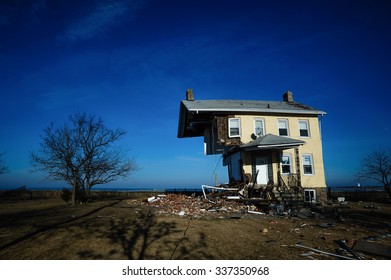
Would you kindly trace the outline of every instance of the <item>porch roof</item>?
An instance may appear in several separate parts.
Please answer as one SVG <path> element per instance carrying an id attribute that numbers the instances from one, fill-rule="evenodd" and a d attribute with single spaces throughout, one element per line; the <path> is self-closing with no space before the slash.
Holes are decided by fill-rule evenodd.
<path id="1" fill-rule="evenodd" d="M 266 135 L 258 137 L 258 138 L 246 144 L 243 144 L 240 148 L 246 151 L 256 150 L 263 149 L 277 149 L 281 150 L 299 146 L 305 144 L 305 141 L 294 139 L 288 137 L 284 137 L 271 134 L 266 134 Z"/>

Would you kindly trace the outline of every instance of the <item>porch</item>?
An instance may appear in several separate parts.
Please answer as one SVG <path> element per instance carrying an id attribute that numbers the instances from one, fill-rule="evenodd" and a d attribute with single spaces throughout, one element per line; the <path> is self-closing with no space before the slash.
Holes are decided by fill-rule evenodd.
<path id="1" fill-rule="evenodd" d="M 255 140 L 241 146 L 237 146 L 227 152 L 223 156 L 224 159 L 223 164 L 228 167 L 230 182 L 230 187 L 238 187 L 240 193 L 244 198 L 253 199 L 263 199 L 284 204 L 290 204 L 304 201 L 304 190 L 301 183 L 300 160 L 299 147 L 305 143 L 304 141 L 269 134 L 264 136 L 259 137 Z"/>

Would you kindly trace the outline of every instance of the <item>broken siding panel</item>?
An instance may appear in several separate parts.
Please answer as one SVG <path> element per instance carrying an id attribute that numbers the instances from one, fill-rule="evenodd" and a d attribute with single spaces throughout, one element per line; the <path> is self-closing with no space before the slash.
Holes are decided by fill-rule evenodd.
<path id="1" fill-rule="evenodd" d="M 225 144 L 228 139 L 228 117 L 216 117 L 216 121 L 218 140 L 218 144 Z"/>
<path id="2" fill-rule="evenodd" d="M 240 137 L 230 138 L 229 135 L 228 119 L 233 117 L 235 116 L 218 116 L 216 117 L 217 137 L 217 143 L 218 145 L 229 146 L 241 145 Z"/>

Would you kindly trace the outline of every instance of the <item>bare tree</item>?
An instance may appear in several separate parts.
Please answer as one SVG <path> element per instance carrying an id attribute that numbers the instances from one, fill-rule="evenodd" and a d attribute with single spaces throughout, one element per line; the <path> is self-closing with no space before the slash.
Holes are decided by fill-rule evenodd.
<path id="1" fill-rule="evenodd" d="M 72 203 L 75 204 L 76 200 L 76 194 L 80 189 L 88 197 L 93 186 L 100 184 L 105 184 L 116 180 L 120 177 L 126 177 L 136 170 L 136 165 L 133 160 L 127 158 L 123 152 L 117 147 L 113 145 L 119 138 L 123 136 L 126 132 L 120 129 L 113 130 L 105 127 L 103 121 L 92 116 L 86 116 L 86 114 L 77 114 L 73 116 L 70 116 L 68 122 L 58 128 L 54 128 L 53 124 L 46 129 L 42 138 L 41 147 L 39 153 L 32 153 L 32 163 L 39 169 L 48 173 L 48 177 L 56 180 L 65 181 L 72 186 Z"/>
<path id="2" fill-rule="evenodd" d="M 368 179 L 376 181 L 382 184 L 384 189 L 391 199 L 391 150 L 385 150 L 380 148 L 375 151 L 370 153 L 364 157 L 360 170 L 357 175 L 357 180 L 364 179 Z"/>
<path id="3" fill-rule="evenodd" d="M 5 174 L 9 172 L 9 170 L 5 163 L 4 164 L 4 160 L 2 158 L 4 154 L 0 154 L 0 175 Z"/>

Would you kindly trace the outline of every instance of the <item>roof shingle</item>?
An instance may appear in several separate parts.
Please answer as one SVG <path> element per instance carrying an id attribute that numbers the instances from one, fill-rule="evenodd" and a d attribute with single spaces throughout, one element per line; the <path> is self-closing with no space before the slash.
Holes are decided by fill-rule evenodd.
<path id="1" fill-rule="evenodd" d="M 247 112 L 270 113 L 286 113 L 309 114 L 323 115 L 327 113 L 325 112 L 303 104 L 295 102 L 275 101 L 249 100 L 193 100 L 195 101 L 182 100 L 183 105 L 190 111 L 202 111 L 206 112 L 210 111 L 223 112 Z"/>
<path id="2" fill-rule="evenodd" d="M 288 137 L 284 137 L 271 134 L 266 134 L 266 135 L 258 137 L 258 138 L 246 144 L 242 145 L 243 148 L 247 148 L 254 147 L 260 148 L 265 147 L 263 148 L 278 147 L 282 147 L 297 146 L 305 144 L 305 142 L 301 140 L 293 139 Z"/>

